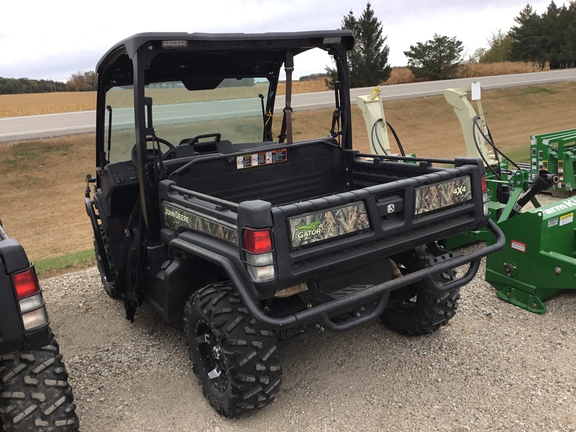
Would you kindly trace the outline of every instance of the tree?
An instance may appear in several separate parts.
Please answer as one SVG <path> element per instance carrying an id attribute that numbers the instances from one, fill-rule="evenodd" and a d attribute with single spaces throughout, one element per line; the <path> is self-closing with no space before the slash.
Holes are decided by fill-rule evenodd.
<path id="1" fill-rule="evenodd" d="M 542 26 L 542 39 L 543 59 L 549 63 L 551 69 L 555 69 L 565 67 L 566 60 L 564 56 L 564 48 L 566 44 L 565 29 L 569 27 L 568 11 L 565 6 L 558 8 L 553 0 L 548 7 L 547 11 L 541 16 Z"/>
<path id="2" fill-rule="evenodd" d="M 350 30 L 354 33 L 355 39 L 355 44 L 352 50 L 348 54 L 350 87 L 359 87 L 374 86 L 386 81 L 389 77 L 392 69 L 388 63 L 389 46 L 385 44 L 387 37 L 383 35 L 383 25 L 375 16 L 370 3 L 368 2 L 366 8 L 357 20 L 351 10 L 343 19 L 341 28 Z M 327 85 L 332 88 L 337 74 L 334 68 L 327 67 L 326 70 L 329 77 L 326 81 Z"/>
<path id="3" fill-rule="evenodd" d="M 575 27 L 576 9 L 575 2 L 571 1 L 569 7 L 558 7 L 552 0 L 545 13 L 537 15 L 530 5 L 526 6 L 515 19 L 518 25 L 511 28 L 509 34 L 513 41 L 510 47 L 511 59 L 517 61 L 526 61 L 538 63 L 543 67 L 547 64 L 553 69 L 573 66 L 576 61 L 576 53 L 574 49 L 576 32 Z"/>
<path id="4" fill-rule="evenodd" d="M 568 23 L 567 27 L 564 30 L 564 34 L 566 42 L 563 48 L 563 54 L 567 61 L 567 67 L 576 67 L 576 1 L 572 1 L 569 6 L 566 12 L 566 20 Z"/>
<path id="5" fill-rule="evenodd" d="M 479 58 L 478 63 L 490 63 L 510 61 L 510 46 L 513 41 L 512 37 L 499 29 L 496 33 L 493 32 L 491 37 L 488 41 L 489 47 Z"/>
<path id="6" fill-rule="evenodd" d="M 416 78 L 423 78 L 433 80 L 440 80 L 453 78 L 463 60 L 462 56 L 463 46 L 462 42 L 453 37 L 442 36 L 435 34 L 433 38 L 425 43 L 418 42 L 415 46 L 411 45 L 409 51 L 404 51 L 404 55 L 408 58 L 408 66 Z"/>
<path id="7" fill-rule="evenodd" d="M 70 77 L 66 83 L 66 87 L 67 87 L 69 91 L 95 91 L 97 88 L 97 76 L 94 71 L 80 72 L 74 74 Z"/>

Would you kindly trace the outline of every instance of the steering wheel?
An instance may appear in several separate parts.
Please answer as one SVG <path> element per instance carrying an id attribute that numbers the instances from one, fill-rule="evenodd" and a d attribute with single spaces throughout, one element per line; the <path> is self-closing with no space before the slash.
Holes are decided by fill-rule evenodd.
<path id="1" fill-rule="evenodd" d="M 179 157 L 178 151 L 175 146 L 165 139 L 148 136 L 145 142 L 156 141 L 168 147 L 168 151 L 161 154 L 162 161 L 177 158 Z M 131 151 L 131 159 L 135 167 L 138 167 L 137 158 L 137 145 L 135 144 Z M 150 160 L 153 156 L 155 151 L 155 149 L 147 149 L 147 156 Z"/>

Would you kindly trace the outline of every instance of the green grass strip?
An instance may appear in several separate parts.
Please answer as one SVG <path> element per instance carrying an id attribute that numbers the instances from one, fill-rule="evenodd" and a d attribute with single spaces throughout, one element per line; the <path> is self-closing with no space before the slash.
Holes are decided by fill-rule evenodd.
<path id="1" fill-rule="evenodd" d="M 36 261 L 34 262 L 36 270 L 39 275 L 48 270 L 57 269 L 65 269 L 80 264 L 86 265 L 95 264 L 94 252 L 93 248 L 68 254 Z"/>

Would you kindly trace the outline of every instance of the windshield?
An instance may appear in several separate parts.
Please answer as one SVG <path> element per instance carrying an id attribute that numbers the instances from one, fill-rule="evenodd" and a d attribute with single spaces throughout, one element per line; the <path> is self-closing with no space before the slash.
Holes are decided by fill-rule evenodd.
<path id="1" fill-rule="evenodd" d="M 335 78 L 328 74 L 328 64 L 335 66 L 329 54 L 321 49 L 315 48 L 295 56 L 292 86 L 291 108 L 286 109 L 286 74 L 284 65 L 278 69 L 278 76 L 271 74 L 265 78 L 255 73 L 254 77 L 240 79 L 232 78 L 223 80 L 218 84 L 220 78 L 198 78 L 190 80 L 151 83 L 144 87 L 145 103 L 152 107 L 145 107 L 146 123 L 140 127 L 153 125 L 155 137 L 176 146 L 191 142 L 198 136 L 209 135 L 199 141 L 215 141 L 217 136 L 233 144 L 248 143 L 261 143 L 265 141 L 287 142 L 289 132 L 295 141 L 331 136 L 337 136 L 340 129 L 340 112 L 334 111 L 335 93 L 321 93 L 329 89 L 325 83 Z M 105 104 L 108 108 L 104 122 L 103 146 L 108 162 L 112 163 L 130 160 L 136 140 L 136 129 L 134 111 L 134 86 L 111 87 L 106 94 Z M 272 114 L 268 96 L 272 97 L 270 83 L 277 87 Z M 291 132 L 284 125 L 288 123 L 285 118 L 287 112 L 291 113 Z M 148 135 L 148 148 L 152 147 L 152 136 Z M 300 93 L 320 92 L 313 96 Z M 166 152 L 166 145 L 161 149 Z M 150 72 L 150 80 L 154 75 Z"/>
<path id="2" fill-rule="evenodd" d="M 153 100 L 153 121 L 157 137 L 166 139 L 176 145 L 188 141 L 197 135 L 220 133 L 222 137 L 234 143 L 262 141 L 263 129 L 262 103 L 266 104 L 263 95 L 267 93 L 268 87 L 267 82 L 256 83 L 253 79 L 236 80 L 232 79 L 226 79 L 215 89 L 190 91 L 186 89 L 182 83 L 165 83 L 148 87 L 144 94 Z"/>
<path id="3" fill-rule="evenodd" d="M 267 81 L 250 79 L 225 79 L 216 89 L 188 91 L 182 82 L 171 82 L 148 85 L 145 90 L 145 96 L 152 101 L 152 121 L 156 136 L 176 145 L 186 142 L 200 135 L 219 133 L 225 139 L 234 143 L 245 142 L 261 142 L 263 138 L 263 106 L 266 106 Z M 108 158 L 111 163 L 130 159 L 130 152 L 136 141 L 135 136 L 134 111 L 133 104 L 134 94 L 132 88 L 119 88 L 115 87 L 107 92 L 106 103 L 112 111 L 111 132 L 111 147 Z M 109 120 L 107 117 L 105 136 L 108 137 Z"/>

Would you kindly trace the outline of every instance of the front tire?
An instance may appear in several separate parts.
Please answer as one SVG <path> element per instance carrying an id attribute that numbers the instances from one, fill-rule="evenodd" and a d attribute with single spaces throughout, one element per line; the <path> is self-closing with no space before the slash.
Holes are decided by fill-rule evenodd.
<path id="1" fill-rule="evenodd" d="M 68 376 L 60 354 L 58 343 L 54 339 L 51 344 L 40 349 L 28 352 L 18 352 L 0 356 L 0 430 L 21 432 L 26 431 L 77 431 L 79 426 L 78 418 L 75 413 L 75 408 L 71 387 L 68 382 Z"/>
<path id="2" fill-rule="evenodd" d="M 215 410 L 224 416 L 233 417 L 249 413 L 264 407 L 273 401 L 280 387 L 282 370 L 278 357 L 277 338 L 275 332 L 267 328 L 252 317 L 240 300 L 238 294 L 230 283 L 208 285 L 192 295 L 186 305 L 184 315 L 185 331 L 189 344 L 189 356 L 193 363 L 193 369 L 202 386 L 204 395 Z"/>
<path id="3" fill-rule="evenodd" d="M 454 279 L 454 270 L 430 276 L 420 281 L 395 291 L 391 292 L 389 301 L 395 305 L 386 309 L 380 317 L 381 321 L 392 330 L 404 335 L 414 336 L 430 334 L 447 324 L 454 316 L 458 307 L 458 301 L 460 297 L 460 288 L 445 292 L 433 292 L 434 282 L 446 283 Z M 434 256 L 425 246 L 416 251 L 411 264 L 412 268 L 416 270 L 424 268 L 430 265 L 430 261 Z"/>

